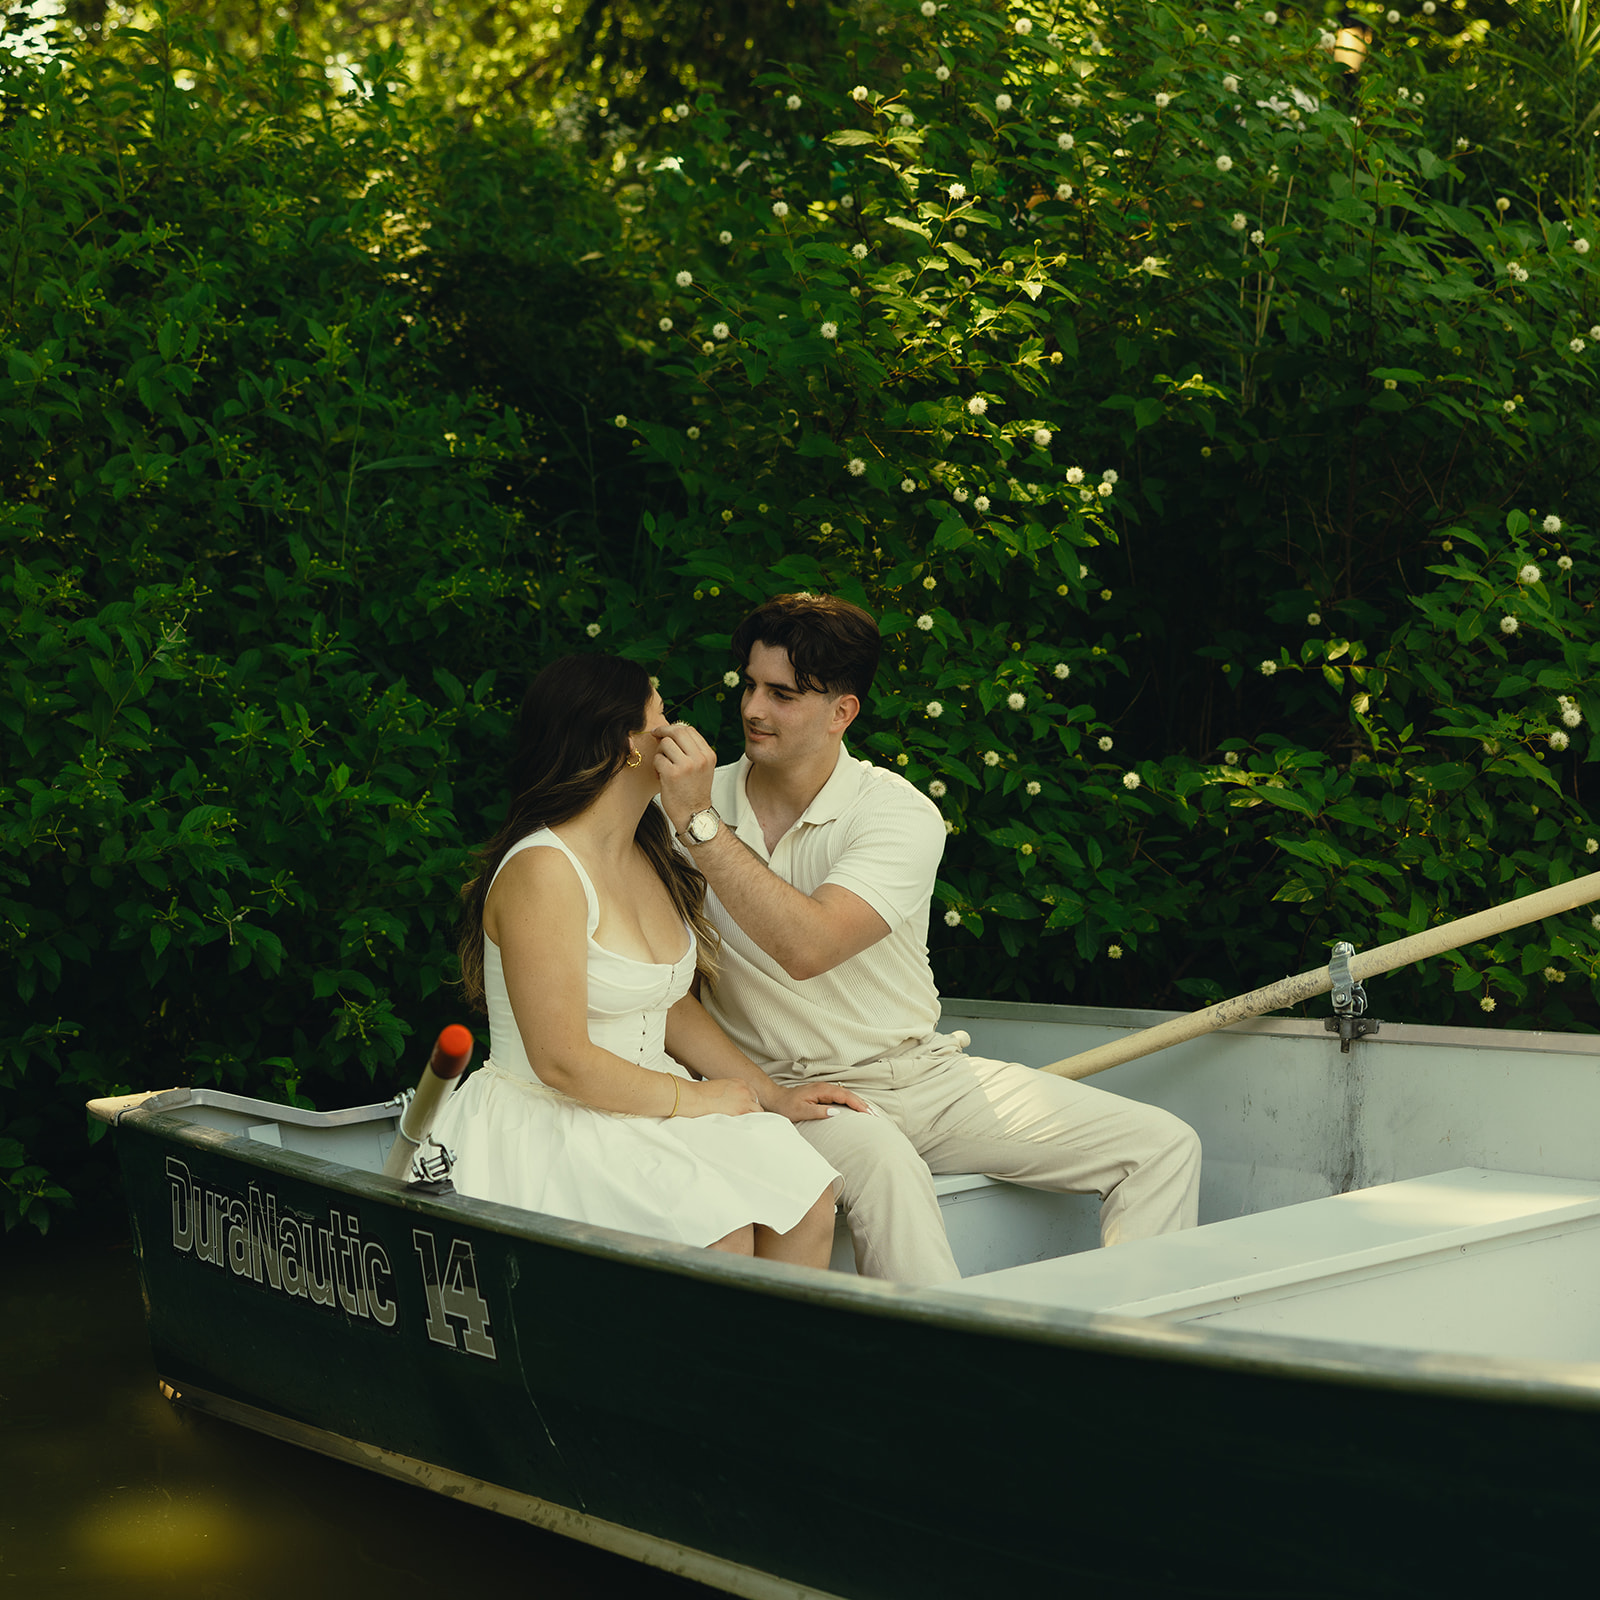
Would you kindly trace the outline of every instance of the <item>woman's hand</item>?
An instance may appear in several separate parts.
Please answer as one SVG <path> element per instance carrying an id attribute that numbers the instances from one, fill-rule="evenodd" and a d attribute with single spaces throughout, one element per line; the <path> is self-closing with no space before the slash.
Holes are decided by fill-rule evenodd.
<path id="1" fill-rule="evenodd" d="M 762 1107 L 754 1090 L 746 1083 L 738 1079 L 718 1078 L 684 1083 L 680 1092 L 678 1116 L 699 1116 L 715 1114 L 738 1116 L 761 1111 Z"/>
<path id="2" fill-rule="evenodd" d="M 876 1116 L 875 1109 L 851 1091 L 839 1085 L 818 1083 L 781 1088 L 769 1096 L 767 1109 L 797 1123 L 810 1120 L 819 1120 L 848 1110 Z"/>

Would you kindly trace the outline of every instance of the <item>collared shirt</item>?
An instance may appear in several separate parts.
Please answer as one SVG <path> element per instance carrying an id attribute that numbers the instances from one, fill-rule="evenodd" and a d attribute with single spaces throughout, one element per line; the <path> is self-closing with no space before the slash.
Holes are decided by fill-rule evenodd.
<path id="1" fill-rule="evenodd" d="M 759 821 L 746 796 L 748 759 L 717 768 L 713 781 L 712 802 L 727 826 L 783 880 L 808 896 L 824 884 L 836 884 L 859 896 L 888 923 L 889 933 L 863 951 L 816 977 L 796 981 L 742 932 L 713 892 L 707 895 L 707 911 L 723 937 L 720 977 L 702 997 L 710 1014 L 757 1064 L 802 1072 L 815 1065 L 856 1065 L 932 1035 L 941 1013 L 926 946 L 930 901 L 947 832 L 937 807 L 897 773 L 849 756 L 842 744 L 834 772 L 797 821 L 769 853 Z"/>

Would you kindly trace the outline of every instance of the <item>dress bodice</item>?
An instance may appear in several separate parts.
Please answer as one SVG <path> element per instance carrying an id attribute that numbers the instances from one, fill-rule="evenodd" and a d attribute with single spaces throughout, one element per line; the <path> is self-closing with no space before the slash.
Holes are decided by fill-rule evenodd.
<path id="1" fill-rule="evenodd" d="M 684 1070 L 666 1056 L 664 1037 L 667 1010 L 688 992 L 695 971 L 696 943 L 692 930 L 685 926 L 687 949 L 674 963 L 664 964 L 639 961 L 606 949 L 593 939 L 599 920 L 599 898 L 582 863 L 570 847 L 548 828 L 542 828 L 513 844 L 496 870 L 496 875 L 513 856 L 528 848 L 557 848 L 572 862 L 584 891 L 586 903 L 587 1013 L 590 1041 L 630 1062 L 687 1076 Z M 489 1065 L 511 1076 L 541 1083 L 531 1067 L 506 989 L 503 961 L 498 946 L 484 934 L 484 987 L 490 1026 Z"/>

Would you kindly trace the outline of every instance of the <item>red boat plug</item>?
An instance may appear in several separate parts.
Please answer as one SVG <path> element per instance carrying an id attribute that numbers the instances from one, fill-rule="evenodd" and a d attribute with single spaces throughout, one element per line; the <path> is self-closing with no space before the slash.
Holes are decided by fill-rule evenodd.
<path id="1" fill-rule="evenodd" d="M 452 1023 L 441 1031 L 414 1095 L 401 1112 L 394 1142 L 384 1166 L 385 1176 L 404 1179 L 409 1171 L 413 1155 L 426 1137 L 445 1096 L 452 1091 L 470 1061 L 474 1045 L 473 1034 L 464 1026 Z"/>

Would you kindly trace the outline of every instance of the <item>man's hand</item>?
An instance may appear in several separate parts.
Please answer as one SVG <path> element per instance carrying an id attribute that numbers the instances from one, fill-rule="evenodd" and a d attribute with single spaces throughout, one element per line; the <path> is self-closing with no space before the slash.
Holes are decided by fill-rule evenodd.
<path id="1" fill-rule="evenodd" d="M 661 783 L 662 805 L 675 832 L 681 833 L 691 815 L 712 805 L 712 779 L 717 763 L 716 753 L 698 730 L 685 723 L 661 724 L 647 731 L 660 742 L 653 762 Z"/>
<path id="2" fill-rule="evenodd" d="M 769 1097 L 765 1109 L 788 1118 L 792 1123 L 821 1119 L 848 1111 L 878 1115 L 871 1106 L 851 1091 L 839 1085 L 818 1083 L 780 1088 Z"/>

